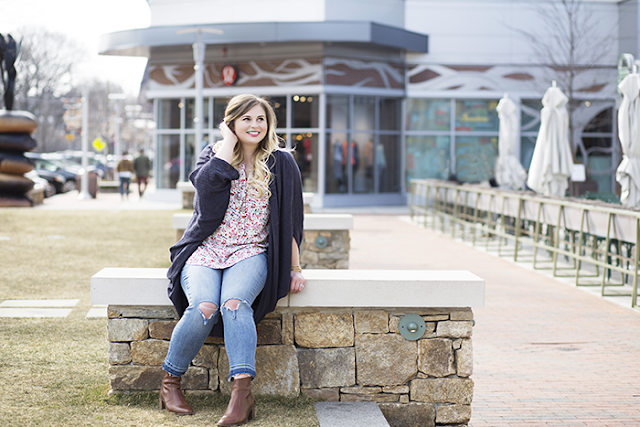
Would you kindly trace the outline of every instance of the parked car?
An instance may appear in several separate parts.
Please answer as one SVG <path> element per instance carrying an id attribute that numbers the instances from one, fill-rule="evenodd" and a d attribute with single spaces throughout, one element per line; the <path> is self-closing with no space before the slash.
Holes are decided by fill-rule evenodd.
<path id="1" fill-rule="evenodd" d="M 74 170 L 82 170 L 82 151 L 77 151 L 67 150 L 67 151 L 48 153 L 43 153 L 41 156 L 42 158 L 59 160 L 63 162 L 67 168 Z M 87 152 L 87 158 L 88 162 L 87 171 L 95 173 L 103 180 L 106 172 L 106 165 L 95 157 L 97 156 L 92 152 Z"/>
<path id="2" fill-rule="evenodd" d="M 24 175 L 37 183 L 37 180 L 42 180 L 46 183 L 45 188 L 45 197 L 50 197 L 58 193 L 62 193 L 65 186 L 66 180 L 64 176 L 55 172 L 52 172 L 44 170 L 39 171 L 34 169 L 34 170 Z"/>
<path id="3" fill-rule="evenodd" d="M 35 169 L 41 177 L 46 178 L 47 173 L 55 173 L 63 176 L 65 180 L 61 188 L 58 192 L 63 193 L 77 189 L 77 182 L 79 173 L 81 173 L 81 170 L 73 170 L 65 166 L 61 161 L 54 159 L 49 159 L 43 158 L 41 154 L 28 152 L 24 154 L 34 163 Z"/>
<path id="4" fill-rule="evenodd" d="M 32 180 L 35 184 L 34 188 L 40 187 L 44 188 L 44 197 L 47 198 L 55 195 L 57 191 L 55 187 L 52 182 L 50 182 L 46 179 L 42 178 L 35 170 L 33 170 L 23 175 Z M 62 175 L 58 175 L 59 179 L 64 181 L 64 177 Z"/>

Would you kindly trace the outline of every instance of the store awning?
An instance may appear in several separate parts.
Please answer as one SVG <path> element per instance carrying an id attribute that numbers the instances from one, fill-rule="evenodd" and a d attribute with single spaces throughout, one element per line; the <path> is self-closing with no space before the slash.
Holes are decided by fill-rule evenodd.
<path id="1" fill-rule="evenodd" d="M 372 22 L 350 21 L 325 21 L 321 22 L 293 22 L 247 23 L 163 26 L 128 30 L 106 34 L 100 37 L 99 55 L 138 56 L 149 57 L 152 48 L 175 46 L 189 46 L 196 41 L 197 34 L 193 32 L 178 35 L 179 31 L 191 28 L 205 28 L 223 30 L 222 35 L 202 31 L 202 41 L 208 45 L 266 43 L 326 42 L 339 43 L 360 43 L 408 51 L 428 53 L 428 36 L 398 28 Z"/>

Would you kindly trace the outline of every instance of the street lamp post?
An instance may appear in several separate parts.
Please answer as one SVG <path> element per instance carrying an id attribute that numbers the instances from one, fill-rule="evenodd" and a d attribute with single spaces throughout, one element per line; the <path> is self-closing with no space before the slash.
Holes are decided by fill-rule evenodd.
<path id="1" fill-rule="evenodd" d="M 88 141 L 89 127 L 89 114 L 88 89 L 86 85 L 84 85 L 82 91 L 82 165 L 84 172 L 81 179 L 81 190 L 78 196 L 78 200 L 87 200 L 92 198 L 89 189 L 88 159 L 87 154 L 89 145 Z"/>
<path id="2" fill-rule="evenodd" d="M 194 124 L 195 132 L 195 141 L 198 147 L 202 144 L 203 136 L 203 89 L 204 61 L 206 44 L 202 40 L 202 33 L 224 34 L 222 30 L 211 28 L 194 27 L 178 31 L 177 34 L 180 35 L 188 33 L 197 33 L 197 39 L 193 46 L 195 89 L 196 93 L 195 100 Z M 180 181 L 185 178 L 184 161 L 181 162 Z"/>
<path id="3" fill-rule="evenodd" d="M 121 155 L 120 130 L 120 123 L 121 119 L 120 114 L 120 105 L 119 101 L 126 99 L 126 94 L 120 93 L 111 93 L 107 96 L 110 100 L 114 100 L 116 117 L 115 120 L 115 127 L 114 150 L 115 159 L 119 159 Z"/>

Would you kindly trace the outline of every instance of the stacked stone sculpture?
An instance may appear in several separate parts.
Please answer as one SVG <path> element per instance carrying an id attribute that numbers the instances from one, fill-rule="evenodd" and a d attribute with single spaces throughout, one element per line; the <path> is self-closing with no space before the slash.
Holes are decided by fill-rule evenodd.
<path id="1" fill-rule="evenodd" d="M 36 148 L 37 142 L 30 136 L 37 128 L 36 118 L 30 113 L 25 111 L 12 111 L 13 107 L 16 70 L 14 66 L 18 50 L 15 40 L 8 34 L 6 42 L 4 38 L 0 33 L 0 75 L 4 89 L 4 101 L 5 109 L 0 111 L 0 207 L 26 207 L 34 205 L 32 201 L 26 194 L 34 187 L 34 182 L 23 175 L 34 168 L 30 160 L 24 156 L 24 151 L 30 151 Z"/>

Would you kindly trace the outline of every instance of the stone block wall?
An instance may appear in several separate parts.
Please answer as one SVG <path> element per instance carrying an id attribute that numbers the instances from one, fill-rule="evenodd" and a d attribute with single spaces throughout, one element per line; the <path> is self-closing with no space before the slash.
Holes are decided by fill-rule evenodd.
<path id="1" fill-rule="evenodd" d="M 304 236 L 301 251 L 300 263 L 303 269 L 348 269 L 349 264 L 350 234 L 349 230 L 304 230 Z"/>
<path id="2" fill-rule="evenodd" d="M 466 426 L 470 420 L 473 391 L 473 361 L 472 340 L 473 314 L 471 308 L 371 309 L 307 309 L 291 308 L 278 308 L 258 325 L 257 376 L 253 384 L 254 393 L 294 397 L 302 393 L 319 399 L 335 401 L 376 401 L 392 426 Z M 163 375 L 161 365 L 168 349 L 170 336 L 177 319 L 172 306 L 108 306 L 109 373 L 112 392 L 158 390 Z M 185 374 L 182 384 L 187 393 L 218 392 L 229 394 L 228 363 L 223 340 L 210 337 Z M 409 312 L 421 315 L 427 324 L 424 335 L 416 341 L 406 340 L 399 332 L 400 319 Z"/>

